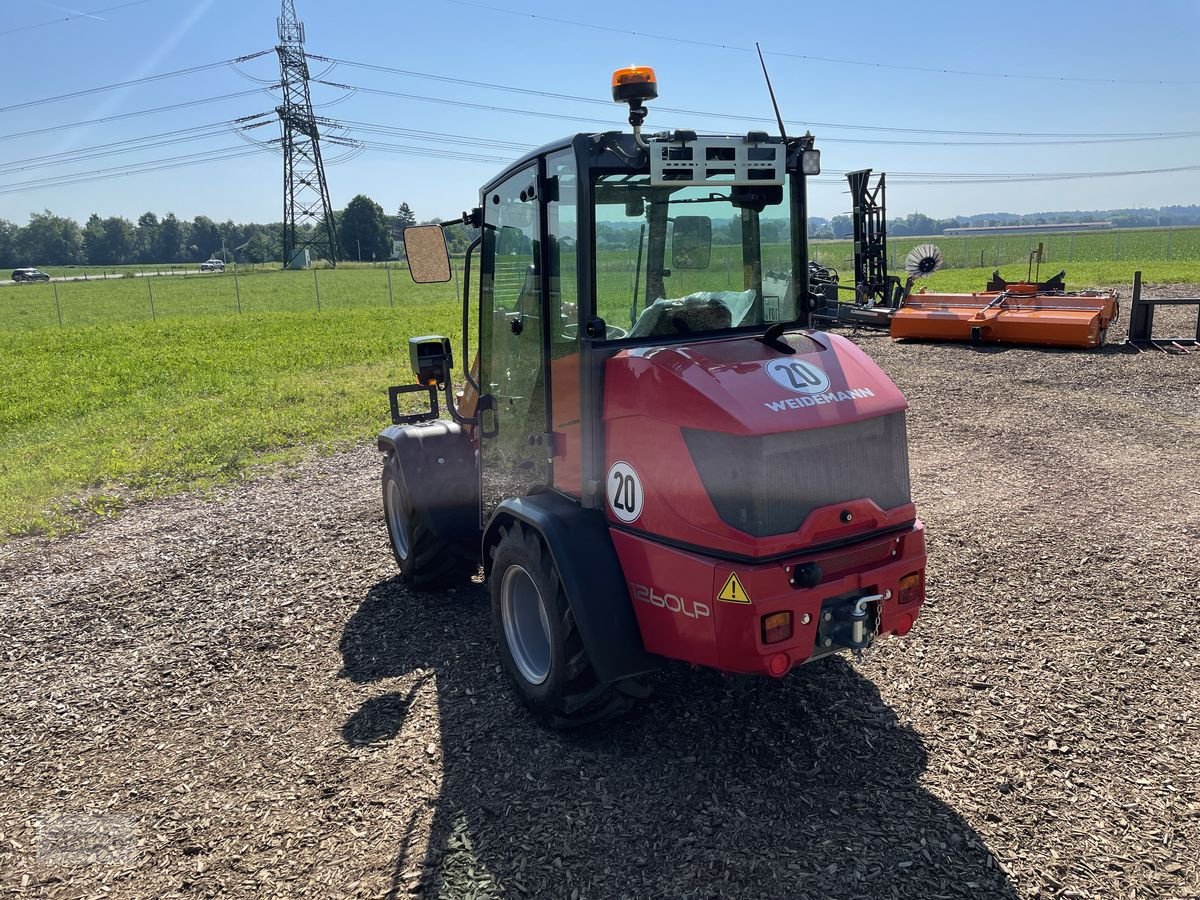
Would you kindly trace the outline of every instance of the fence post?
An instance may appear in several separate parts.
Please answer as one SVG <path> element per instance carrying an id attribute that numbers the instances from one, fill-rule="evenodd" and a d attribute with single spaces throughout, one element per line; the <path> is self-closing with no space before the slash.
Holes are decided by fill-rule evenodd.
<path id="1" fill-rule="evenodd" d="M 237 302 L 237 307 L 239 315 L 242 313 L 242 307 L 240 297 L 240 288 L 237 270 L 235 262 L 235 264 L 233 272 Z"/>
<path id="2" fill-rule="evenodd" d="M 320 308 L 319 284 L 317 274 L 317 270 L 314 266 L 313 270 L 315 291 L 316 299 L 316 307 L 319 312 Z"/>
<path id="3" fill-rule="evenodd" d="M 389 305 L 390 307 L 394 306 L 393 291 L 390 265 L 385 265 L 385 269 L 387 273 L 387 279 L 389 299 Z"/>
<path id="4" fill-rule="evenodd" d="M 58 321 L 61 328 L 63 325 L 62 316 L 57 285 L 55 282 L 53 285 L 55 302 Z"/>
<path id="5" fill-rule="evenodd" d="M 148 291 L 150 308 L 152 315 L 152 319 L 156 321 L 156 314 L 152 289 L 152 279 L 147 275 L 146 280 Z"/>

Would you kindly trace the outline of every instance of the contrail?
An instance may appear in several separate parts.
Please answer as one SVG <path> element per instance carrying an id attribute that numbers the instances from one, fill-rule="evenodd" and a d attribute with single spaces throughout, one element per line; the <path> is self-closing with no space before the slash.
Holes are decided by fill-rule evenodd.
<path id="1" fill-rule="evenodd" d="M 94 19 L 98 21 L 108 21 L 102 17 L 89 13 L 71 8 L 60 6 L 56 4 L 49 3 L 42 0 L 41 5 L 53 9 L 69 13 L 77 17 L 84 17 Z"/>
<path id="2" fill-rule="evenodd" d="M 136 80 L 151 74 L 162 60 L 171 53 L 202 16 L 206 14 L 213 4 L 214 0 L 202 0 L 154 49 L 127 78 L 121 80 Z M 113 112 L 122 102 L 124 93 L 130 89 L 125 88 L 109 95 L 96 111 L 95 118 L 101 118 Z M 80 146 L 86 134 L 93 129 L 80 130 L 60 142 L 55 152 L 61 152 L 73 146 Z"/>

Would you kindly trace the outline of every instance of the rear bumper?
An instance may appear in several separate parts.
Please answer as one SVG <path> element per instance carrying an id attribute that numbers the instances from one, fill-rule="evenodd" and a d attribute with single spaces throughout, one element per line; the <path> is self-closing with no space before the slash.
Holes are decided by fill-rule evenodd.
<path id="1" fill-rule="evenodd" d="M 794 666 L 849 646 L 849 629 L 837 627 L 857 597 L 883 595 L 866 606 L 867 636 L 904 635 L 912 628 L 924 601 L 925 544 L 923 526 L 919 521 L 904 530 L 870 538 L 820 553 L 800 553 L 782 560 L 758 564 L 730 563 L 697 553 L 681 550 L 624 531 L 612 530 L 612 539 L 624 572 L 646 650 L 660 655 L 735 673 L 781 675 Z M 764 638 L 763 618 L 776 613 L 791 613 L 792 636 L 769 644 Z M 901 579 L 916 574 L 917 587 L 901 596 Z M 812 587 L 794 586 L 795 572 L 804 568 Z"/>

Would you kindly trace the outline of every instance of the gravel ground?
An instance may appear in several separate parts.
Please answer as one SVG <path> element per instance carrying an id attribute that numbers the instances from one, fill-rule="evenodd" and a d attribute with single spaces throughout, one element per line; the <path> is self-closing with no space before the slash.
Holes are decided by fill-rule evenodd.
<path id="1" fill-rule="evenodd" d="M 0 893 L 22 896 L 777 897 L 1200 897 L 1200 354 L 1078 353 L 893 343 L 881 334 L 856 335 L 910 396 L 914 492 L 928 529 L 930 601 L 911 635 L 882 643 L 862 664 L 828 659 L 781 681 L 732 681 L 680 668 L 655 677 L 656 698 L 616 724 L 567 735 L 546 733 L 525 716 L 501 677 L 482 586 L 440 596 L 410 594 L 394 580 L 378 501 L 378 457 L 370 446 L 205 496 L 155 502 L 61 540 L 18 540 L 0 548 L 0 788 Z"/>

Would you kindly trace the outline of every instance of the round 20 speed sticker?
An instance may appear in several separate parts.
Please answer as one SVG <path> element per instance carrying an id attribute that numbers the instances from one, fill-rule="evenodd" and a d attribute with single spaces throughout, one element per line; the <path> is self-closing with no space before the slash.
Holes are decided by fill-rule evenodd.
<path id="1" fill-rule="evenodd" d="M 620 461 L 613 464 L 608 471 L 606 488 L 608 504 L 616 517 L 623 522 L 632 523 L 640 516 L 644 503 L 644 496 L 639 477 L 633 468 L 626 462 Z"/>

